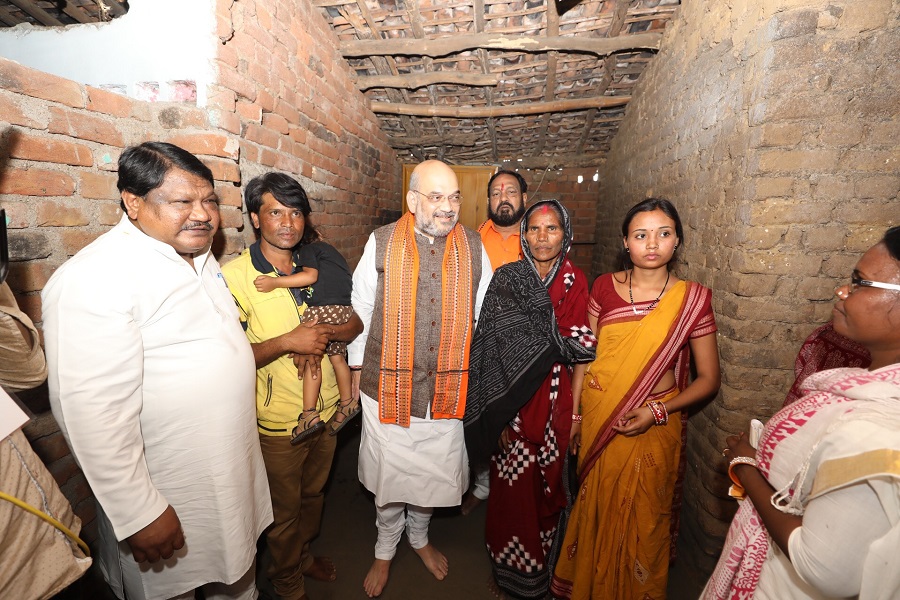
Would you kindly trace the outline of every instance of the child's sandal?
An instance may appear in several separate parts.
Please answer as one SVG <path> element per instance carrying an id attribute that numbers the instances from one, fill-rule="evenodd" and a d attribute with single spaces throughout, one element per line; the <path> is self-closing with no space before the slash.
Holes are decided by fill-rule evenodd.
<path id="1" fill-rule="evenodd" d="M 335 435 L 351 420 L 361 412 L 360 400 L 358 397 L 349 399 L 346 401 L 341 401 L 338 405 L 331 427 L 330 435 Z"/>
<path id="2" fill-rule="evenodd" d="M 314 408 L 302 411 L 298 420 L 298 425 L 293 429 L 290 443 L 294 445 L 298 444 L 321 430 L 326 425 L 321 419 L 318 410 Z"/>

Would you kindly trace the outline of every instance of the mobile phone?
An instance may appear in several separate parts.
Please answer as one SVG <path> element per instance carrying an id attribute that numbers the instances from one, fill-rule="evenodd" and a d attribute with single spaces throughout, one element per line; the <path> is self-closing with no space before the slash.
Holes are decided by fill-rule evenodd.
<path id="1" fill-rule="evenodd" d="M 758 448 L 758 443 L 764 427 L 764 424 L 760 420 L 756 419 L 751 419 L 750 425 L 749 442 L 754 448 Z"/>

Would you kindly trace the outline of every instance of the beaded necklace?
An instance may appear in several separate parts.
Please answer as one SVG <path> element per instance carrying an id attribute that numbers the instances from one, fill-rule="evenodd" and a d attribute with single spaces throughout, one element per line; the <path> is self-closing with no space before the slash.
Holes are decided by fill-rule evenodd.
<path id="1" fill-rule="evenodd" d="M 663 287 L 656 299 L 652 301 L 650 305 L 644 310 L 646 310 L 645 314 L 650 312 L 656 306 L 664 292 L 668 283 L 670 274 L 667 269 L 667 276 Z M 630 274 L 629 272 L 628 282 L 629 280 L 629 300 L 635 315 L 639 314 L 634 304 L 632 290 L 632 284 L 633 268 Z"/>

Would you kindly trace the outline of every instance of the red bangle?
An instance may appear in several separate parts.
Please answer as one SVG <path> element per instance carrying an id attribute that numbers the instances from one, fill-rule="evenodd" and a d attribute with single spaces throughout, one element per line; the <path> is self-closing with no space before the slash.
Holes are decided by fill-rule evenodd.
<path id="1" fill-rule="evenodd" d="M 667 409 L 664 403 L 657 401 L 648 401 L 647 405 L 651 412 L 655 422 L 655 424 L 659 426 L 668 424 L 668 414 Z"/>
<path id="2" fill-rule="evenodd" d="M 573 422 L 580 423 L 583 421 L 583 416 L 580 414 L 573 414 L 572 417 Z"/>

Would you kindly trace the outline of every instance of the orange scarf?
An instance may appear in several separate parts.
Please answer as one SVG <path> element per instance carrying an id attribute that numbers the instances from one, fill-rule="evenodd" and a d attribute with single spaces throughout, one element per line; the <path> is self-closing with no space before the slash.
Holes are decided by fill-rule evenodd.
<path id="1" fill-rule="evenodd" d="M 398 222 L 389 239 L 385 254 L 383 318 L 384 327 L 378 392 L 380 421 L 408 427 L 410 423 L 414 353 L 416 296 L 419 271 L 419 259 L 414 228 L 414 214 L 406 213 Z M 442 267 L 442 322 L 432 413 L 433 418 L 463 418 L 468 381 L 469 352 L 473 323 L 472 287 L 473 283 L 471 250 L 463 227 L 457 224 L 447 237 Z"/>

